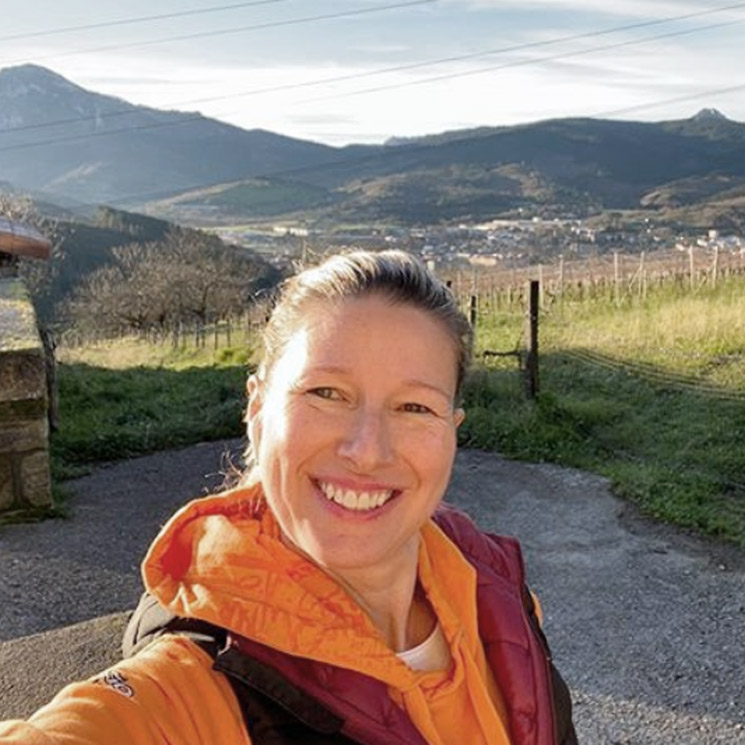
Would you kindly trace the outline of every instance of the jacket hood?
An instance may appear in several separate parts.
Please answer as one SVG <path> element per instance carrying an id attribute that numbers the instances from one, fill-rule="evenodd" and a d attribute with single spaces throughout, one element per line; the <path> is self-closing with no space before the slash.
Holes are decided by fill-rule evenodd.
<path id="1" fill-rule="evenodd" d="M 166 608 L 179 616 L 199 618 L 284 652 L 351 669 L 376 677 L 401 690 L 415 686 L 423 674 L 411 670 L 392 652 L 370 620 L 341 585 L 319 567 L 286 547 L 280 539 L 280 529 L 263 499 L 259 485 L 192 501 L 170 518 L 150 548 L 141 568 L 146 589 Z M 465 632 L 473 645 L 478 643 L 477 628 L 465 629 L 456 609 L 475 602 L 475 574 L 460 553 L 432 521 L 423 527 L 419 561 L 420 580 L 436 611 L 446 637 L 452 643 Z M 463 614 L 475 619 L 475 612 Z"/>

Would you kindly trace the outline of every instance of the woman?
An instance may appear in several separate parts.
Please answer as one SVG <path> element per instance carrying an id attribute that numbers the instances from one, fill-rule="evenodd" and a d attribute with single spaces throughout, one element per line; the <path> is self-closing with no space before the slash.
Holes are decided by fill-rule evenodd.
<path id="1" fill-rule="evenodd" d="M 522 564 L 515 541 L 482 535 L 464 515 L 439 507 L 453 467 L 457 430 L 465 415 L 457 403 L 472 344 L 470 330 L 448 291 L 415 260 L 403 252 L 356 253 L 335 257 L 288 282 L 265 331 L 265 359 L 248 384 L 249 466 L 241 488 L 190 503 L 170 520 L 150 549 L 142 567 L 148 595 L 133 618 L 125 645 L 136 654 L 91 682 L 71 686 L 27 722 L 0 726 L 0 743 L 131 744 L 300 743 L 560 745 L 575 742 L 566 689 L 551 664 L 522 575 Z"/>

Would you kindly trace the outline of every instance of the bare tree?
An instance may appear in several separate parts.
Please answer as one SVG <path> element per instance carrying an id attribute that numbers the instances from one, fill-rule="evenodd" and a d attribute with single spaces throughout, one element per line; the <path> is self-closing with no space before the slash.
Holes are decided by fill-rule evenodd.
<path id="1" fill-rule="evenodd" d="M 68 314 L 77 327 L 117 334 L 135 332 L 169 333 L 184 325 L 199 326 L 242 315 L 252 302 L 257 280 L 261 273 L 259 263 L 253 255 L 240 249 L 225 246 L 216 236 L 194 230 L 174 228 L 163 241 L 143 244 L 132 243 L 113 250 L 111 264 L 90 274 L 76 291 L 68 306 Z"/>

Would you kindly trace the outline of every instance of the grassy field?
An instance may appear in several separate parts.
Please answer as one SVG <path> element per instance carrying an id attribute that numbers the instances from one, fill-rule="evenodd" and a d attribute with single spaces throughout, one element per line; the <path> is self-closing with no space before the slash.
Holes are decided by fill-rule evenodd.
<path id="1" fill-rule="evenodd" d="M 251 352 L 250 348 L 205 349 L 191 348 L 173 350 L 170 344 L 154 345 L 129 339 L 111 344 L 94 346 L 81 350 L 60 349 L 58 370 L 60 409 L 60 427 L 51 440 L 53 479 L 59 480 L 83 474 L 93 463 L 139 455 L 207 440 L 240 436 L 243 428 L 241 418 L 245 403 L 245 383 Z"/>
<path id="2" fill-rule="evenodd" d="M 513 457 L 576 466 L 611 477 L 616 493 L 637 503 L 646 514 L 745 546 L 745 288 L 745 280 L 733 279 L 692 295 L 666 287 L 642 300 L 628 299 L 618 306 L 609 299 L 581 302 L 555 302 L 541 314 L 540 395 L 535 403 L 525 400 L 514 360 L 483 363 L 469 383 L 466 398 L 468 417 L 461 434 L 465 443 L 496 450 Z M 498 317 L 487 309 L 480 319 L 478 349 L 504 350 L 514 348 L 522 333 L 522 311 L 501 312 Z"/>
<path id="3" fill-rule="evenodd" d="M 461 430 L 461 444 L 497 451 L 516 458 L 574 466 L 609 476 L 618 494 L 635 502 L 648 515 L 745 546 L 745 279 L 733 279 L 692 294 L 669 288 L 660 289 L 643 299 L 627 298 L 618 307 L 611 298 L 575 302 L 554 300 L 541 314 L 541 393 L 535 402 L 526 400 L 515 358 L 480 358 L 482 350 L 507 351 L 522 344 L 523 311 L 518 307 L 497 312 L 482 307 L 477 330 L 477 360 L 481 360 L 466 387 L 467 419 Z M 210 439 L 241 435 L 245 377 L 251 358 L 251 349 L 182 350 L 125 341 L 79 351 L 61 350 L 60 375 L 61 428 L 51 441 L 56 480 L 81 473 L 94 462 L 131 456 Z"/>

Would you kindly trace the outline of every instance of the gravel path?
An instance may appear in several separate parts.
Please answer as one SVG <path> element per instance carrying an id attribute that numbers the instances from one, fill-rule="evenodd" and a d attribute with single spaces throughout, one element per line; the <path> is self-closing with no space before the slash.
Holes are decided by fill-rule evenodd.
<path id="1" fill-rule="evenodd" d="M 543 602 L 547 631 L 559 666 L 572 687 L 578 731 L 583 745 L 660 745 L 745 744 L 745 552 L 694 539 L 642 519 L 610 494 L 605 479 L 569 469 L 508 461 L 493 454 L 465 450 L 459 454 L 449 499 L 467 510 L 485 529 L 517 535 L 524 547 L 531 583 Z M 239 447 L 238 442 L 206 444 L 111 465 L 72 483 L 71 518 L 0 529 L 0 718 L 20 713 L 2 706 L 21 690 L 41 691 L 33 677 L 49 679 L 52 671 L 30 671 L 22 666 L 40 648 L 48 667 L 87 676 L 104 660 L 114 659 L 123 616 L 118 615 L 34 637 L 19 638 L 132 608 L 140 592 L 137 566 L 148 543 L 175 507 L 219 484 L 220 454 Z M 88 637 L 102 640 L 106 649 L 82 662 Z M 67 662 L 55 664 L 47 649 L 67 650 Z"/>

